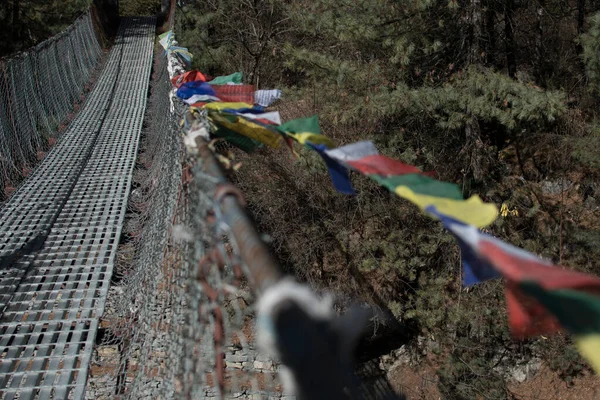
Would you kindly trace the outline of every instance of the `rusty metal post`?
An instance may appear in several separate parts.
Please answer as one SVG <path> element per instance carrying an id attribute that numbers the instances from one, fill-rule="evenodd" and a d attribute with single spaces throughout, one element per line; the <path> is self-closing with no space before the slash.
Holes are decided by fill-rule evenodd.
<path id="1" fill-rule="evenodd" d="M 216 206 L 220 207 L 225 223 L 229 226 L 238 245 L 241 258 L 248 270 L 249 278 L 255 291 L 259 294 L 282 279 L 283 275 L 270 251 L 261 239 L 259 234 L 255 228 L 253 222 L 246 212 L 244 200 L 240 191 L 228 182 L 222 167 L 205 140 L 199 137 L 195 140 L 201 157 L 203 172 L 217 179 L 217 188 L 214 195 Z"/>

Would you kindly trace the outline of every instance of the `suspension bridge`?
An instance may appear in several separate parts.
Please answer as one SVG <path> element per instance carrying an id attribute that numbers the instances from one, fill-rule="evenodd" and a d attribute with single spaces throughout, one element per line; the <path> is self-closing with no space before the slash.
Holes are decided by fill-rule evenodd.
<path id="1" fill-rule="evenodd" d="M 0 391 L 5 399 L 83 398 L 99 320 L 103 313 L 125 215 L 146 104 L 153 58 L 155 19 L 151 17 L 123 18 L 118 33 L 97 80 L 80 111 L 42 162 L 0 209 L 0 333 Z M 80 35 L 86 35 L 81 43 L 87 47 L 73 48 L 73 57 L 65 60 L 83 63 L 82 54 L 99 47 L 90 30 L 69 35 L 70 45 Z M 52 79 L 60 80 L 62 73 L 70 74 L 80 66 L 68 64 L 53 66 L 60 69 Z M 67 95 L 52 91 L 49 84 L 43 94 L 49 98 Z M 8 129 L 3 130 L 4 147 L 8 144 Z M 35 105 L 35 97 L 27 99 L 29 108 Z M 85 24 L 90 24 L 88 14 Z"/>
<path id="2" fill-rule="evenodd" d="M 281 365 L 276 356 L 258 352 L 254 329 L 257 310 L 254 295 L 284 285 L 263 307 L 262 314 L 272 313 L 281 299 L 292 301 L 282 310 L 296 317 L 284 324 L 291 334 L 313 328 L 324 331 L 304 345 L 327 349 L 329 342 L 346 334 L 334 326 L 325 328 L 334 314 L 326 301 L 323 307 L 310 290 L 283 277 L 244 209 L 244 201 L 239 191 L 230 185 L 206 141 L 198 141 L 199 159 L 185 155 L 180 126 L 186 108 L 171 99 L 171 60 L 162 50 L 155 51 L 156 18 L 152 17 L 124 17 L 106 55 L 101 18 L 93 7 L 65 31 L 30 50 L 0 62 L 0 189 L 5 202 L 0 205 L 0 388 L 1 399 L 25 399 L 288 398 L 277 377 Z M 347 360 L 352 349 L 339 346 L 325 352 L 308 352 L 296 366 L 313 371 L 312 363 L 344 371 L 334 384 L 326 373 L 313 372 L 307 398 L 337 398 L 353 381 L 340 360 Z M 392 393 L 385 380 L 375 379 L 370 389 L 356 398 L 394 398 L 366 396 L 365 393 Z M 173 27 L 173 1 L 168 25 Z M 370 379 L 363 369 L 361 379 Z"/>
<path id="3" fill-rule="evenodd" d="M 255 309 L 252 284 L 265 289 L 281 277 L 274 263 L 211 151 L 204 145 L 202 163 L 185 155 L 179 125 L 185 109 L 170 98 L 171 84 L 167 58 L 156 42 L 156 17 L 122 18 L 113 40 L 108 40 L 105 16 L 96 4 L 68 29 L 27 51 L 0 61 L 0 300 L 0 399 L 286 398 L 276 377 L 279 363 L 257 351 L 253 330 Z M 243 264 L 250 257 L 261 264 L 260 274 L 249 272 Z M 167 24 L 174 26 L 174 1 Z M 229 209 L 221 212 L 221 203 Z"/>
<path id="4" fill-rule="evenodd" d="M 600 287 L 599 279 L 544 264 L 533 255 L 481 234 L 477 227 L 489 225 L 497 216 L 496 207 L 474 196 L 465 201 L 457 187 L 455 192 L 416 168 L 379 154 L 372 142 L 364 141 L 340 147 L 321 134 L 315 118 L 300 119 L 306 127 L 266 122 L 256 115 L 243 117 L 253 104 L 221 102 L 189 108 L 174 96 L 175 72 L 182 80 L 188 73 L 173 52 L 191 57 L 185 48 L 177 47 L 172 38 L 175 2 L 171 1 L 165 52 L 156 41 L 156 17 L 123 17 L 113 41 L 108 46 L 101 17 L 95 5 L 62 33 L 25 52 L 0 61 L 0 325 L 0 394 L 2 399 L 114 399 L 227 398 L 277 399 L 300 398 L 398 399 L 377 361 L 385 346 L 354 370 L 351 356 L 369 318 L 388 318 L 390 314 L 353 306 L 344 316 L 337 317 L 331 300 L 283 275 L 245 211 L 242 193 L 228 182 L 223 168 L 230 160 L 217 159 L 207 138 L 221 137 L 242 148 L 288 140 L 311 146 L 324 158 L 338 192 L 353 193 L 347 167 L 367 175 L 441 220 L 463 245 L 468 232 L 470 265 L 486 269 L 481 277 L 503 276 L 507 281 L 519 281 L 511 266 L 517 262 L 551 286 L 560 281 Z M 223 94 L 235 96 L 248 88 L 214 84 Z M 216 93 L 208 82 L 188 82 L 198 88 Z M 225 104 L 243 108 L 214 111 Z M 598 369 L 600 358 L 589 357 Z M 594 337 L 580 337 L 595 345 Z M 211 93 L 197 93 L 201 99 Z"/>

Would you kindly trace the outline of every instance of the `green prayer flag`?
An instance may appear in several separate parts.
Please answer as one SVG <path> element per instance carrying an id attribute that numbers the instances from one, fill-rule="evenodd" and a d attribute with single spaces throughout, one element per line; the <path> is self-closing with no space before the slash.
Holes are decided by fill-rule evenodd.
<path id="1" fill-rule="evenodd" d="M 301 133 L 310 133 L 321 134 L 320 128 L 317 115 L 313 116 L 291 120 L 277 127 L 278 130 L 282 132 Z"/>
<path id="2" fill-rule="evenodd" d="M 452 183 L 439 181 L 420 174 L 407 174 L 405 175 L 400 175 L 385 177 L 378 175 L 369 175 L 369 177 L 373 179 L 383 186 L 394 192 L 398 186 L 404 186 L 409 188 L 415 193 L 425 195 L 452 199 L 457 200 L 464 200 L 461 191 L 458 186 Z"/>
<path id="3" fill-rule="evenodd" d="M 255 140 L 239 134 L 229 129 L 219 126 L 214 132 L 214 136 L 216 136 L 224 139 L 231 144 L 237 147 L 246 153 L 250 153 L 254 151 L 258 148 L 262 147 L 262 143 Z"/>
<path id="4" fill-rule="evenodd" d="M 568 329 L 571 333 L 582 335 L 593 334 L 597 335 L 600 334 L 600 297 L 580 290 L 568 289 L 556 289 L 548 290 L 543 288 L 534 281 L 525 281 L 519 283 L 519 287 L 527 294 L 531 296 L 544 305 L 558 320 L 562 326 Z"/>
<path id="5" fill-rule="evenodd" d="M 207 83 L 214 85 L 225 85 L 229 83 L 233 83 L 238 84 L 242 83 L 242 73 L 240 72 L 235 72 L 235 73 L 225 76 L 220 76 Z"/>

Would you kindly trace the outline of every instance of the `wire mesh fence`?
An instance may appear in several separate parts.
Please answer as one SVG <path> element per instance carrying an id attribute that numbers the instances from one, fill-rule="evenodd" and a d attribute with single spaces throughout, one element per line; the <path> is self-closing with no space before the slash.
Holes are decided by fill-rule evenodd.
<path id="1" fill-rule="evenodd" d="M 170 96 L 171 87 L 164 52 L 157 50 L 150 100 L 134 181 L 135 185 L 130 197 L 129 216 L 104 317 L 100 329 L 88 381 L 87 398 L 250 398 L 281 397 L 281 390 L 275 378 L 277 366 L 272 360 L 259 354 L 254 345 L 254 298 L 245 275 L 237 244 L 214 201 L 221 181 L 209 173 L 201 163 L 184 155 L 179 124 L 184 111 L 182 105 L 174 104 Z"/>
<path id="2" fill-rule="evenodd" d="M 102 399 L 242 398 L 265 399 L 294 398 L 291 381 L 304 385 L 301 398 L 396 398 L 391 396 L 370 396 L 358 390 L 347 392 L 347 388 L 356 386 L 356 378 L 349 368 L 355 334 L 361 331 L 362 317 L 349 313 L 350 330 L 335 322 L 335 314 L 328 300 L 322 301 L 308 288 L 283 278 L 246 213 L 242 194 L 226 180 L 226 172 L 215 157 L 221 144 L 217 141 L 207 142 L 200 138 L 190 144 L 190 131 L 210 130 L 205 113 L 189 111 L 174 95 L 169 73 L 183 70 L 158 49 L 145 128 L 141 142 L 134 188 L 129 199 L 130 212 L 111 290 L 99 333 L 88 381 L 87 398 Z M 285 389 L 279 380 L 284 375 L 288 380 Z M 286 357 L 285 367 L 278 361 Z"/>
<path id="3" fill-rule="evenodd" d="M 102 57 L 102 28 L 95 23 L 95 12 L 91 8 L 64 31 L 29 50 L 7 59 L 0 60 L 0 201 L 9 195 L 17 184 L 30 173 L 33 167 L 47 149 L 55 140 L 60 129 L 82 100 L 85 91 Z"/>
<path id="4" fill-rule="evenodd" d="M 184 116 L 184 106 L 173 99 L 167 59 L 163 51 L 157 51 L 151 94 L 134 177 L 134 186 L 129 199 L 128 215 L 103 317 L 100 322 L 84 395 L 89 399 L 200 398 L 286 398 L 277 378 L 280 364 L 256 349 L 257 300 L 255 294 L 275 284 L 282 277 L 266 266 L 272 264 L 259 237 L 242 210 L 243 199 L 239 191 L 228 183 L 207 142 L 199 145 L 204 153 L 199 159 L 183 151 L 180 122 Z M 79 100 L 103 53 L 89 12 L 64 33 L 40 46 L 35 53 L 24 53 L 2 64 L 0 99 L 0 166 L 2 187 L 12 185 L 25 176 Z M 291 309 L 304 319 L 289 323 L 294 335 L 303 330 L 295 327 L 326 327 L 331 307 L 323 312 L 318 323 L 297 308 Z M 323 336 L 303 344 L 323 347 L 330 338 Z M 194 123 L 209 130 L 205 115 L 198 115 Z M 329 393 L 327 378 L 324 374 L 319 381 L 324 393 Z M 335 366 L 334 359 L 330 354 L 327 365 Z M 245 264 L 253 256 L 254 268 Z M 319 352 L 312 351 L 312 362 Z"/>

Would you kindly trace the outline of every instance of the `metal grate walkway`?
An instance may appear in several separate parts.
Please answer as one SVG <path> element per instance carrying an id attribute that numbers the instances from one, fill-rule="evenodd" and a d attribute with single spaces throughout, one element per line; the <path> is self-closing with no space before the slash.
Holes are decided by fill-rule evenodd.
<path id="1" fill-rule="evenodd" d="M 48 399 L 82 399 L 84 392 L 89 364 L 99 319 L 103 312 L 126 208 L 146 103 L 152 60 L 155 20 L 149 17 L 123 19 L 118 35 L 98 82 L 77 117 L 39 167 L 0 211 L 0 393 L 3 399 Z"/>

